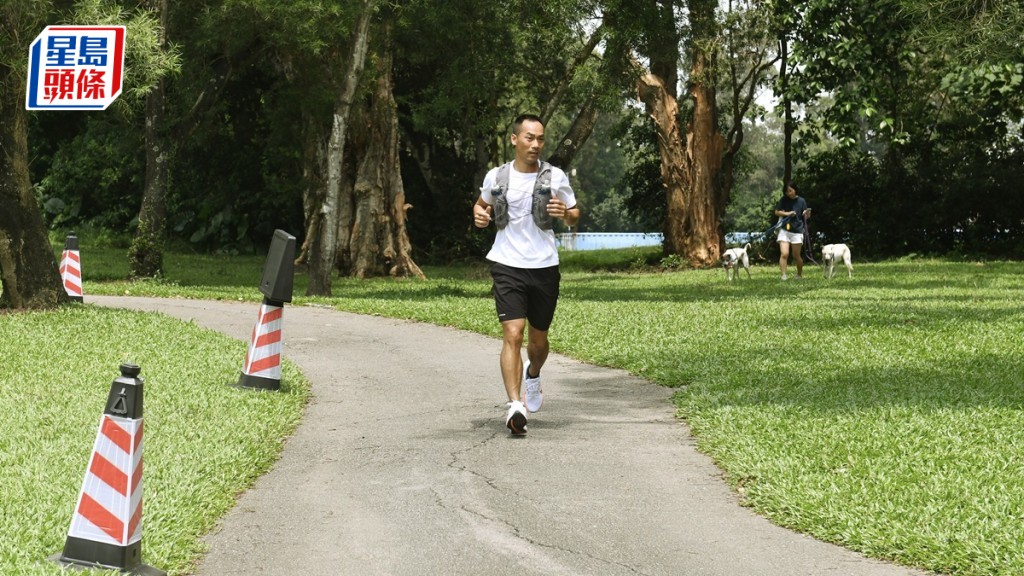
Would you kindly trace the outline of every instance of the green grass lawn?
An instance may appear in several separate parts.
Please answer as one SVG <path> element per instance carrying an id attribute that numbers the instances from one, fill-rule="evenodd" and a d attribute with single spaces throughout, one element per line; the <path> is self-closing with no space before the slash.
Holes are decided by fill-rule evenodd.
<path id="1" fill-rule="evenodd" d="M 62 551 L 112 381 L 123 361 L 139 364 L 144 380 L 144 471 L 143 562 L 174 574 L 187 574 L 202 551 L 201 537 L 235 504 L 235 497 L 275 462 L 285 439 L 298 424 L 310 388 L 291 362 L 282 365 L 282 393 L 263 393 L 231 387 L 238 379 L 247 344 L 162 315 L 75 305 L 58 311 L 0 315 L 0 408 L 6 415 L 0 423 L 0 575 L 61 574 L 60 566 L 45 559 Z"/>
<path id="2" fill-rule="evenodd" d="M 826 280 L 811 266 L 804 281 L 779 282 L 776 265 L 755 265 L 752 279 L 727 283 L 722 270 L 670 271 L 641 264 L 658 260 L 649 250 L 564 254 L 562 294 L 551 335 L 554 350 L 596 364 L 619 367 L 675 389 L 677 410 L 745 503 L 774 522 L 873 556 L 954 575 L 1024 575 L 1024 359 L 1021 263 L 914 260 L 856 264 L 855 277 Z M 334 298 L 304 298 L 305 278 L 297 275 L 294 306 L 317 301 L 348 311 L 420 320 L 499 336 L 485 267 L 426 268 L 427 281 L 334 279 Z M 104 293 L 257 300 L 262 258 L 226 258 L 168 255 L 164 281 L 122 282 L 121 254 L 82 250 L 85 295 Z M 47 545 L 30 544 L 43 538 L 10 541 L 22 561 L 31 561 L 60 548 L 72 505 L 54 494 L 51 525 L 6 514 L 1 538 L 20 538 L 17 527 L 28 525 L 46 533 Z M 176 510 L 183 518 L 152 517 L 148 506 L 145 561 L 163 568 L 184 566 L 193 559 L 199 544 L 178 544 L 183 551 L 161 550 L 149 529 L 153 524 L 197 538 L 212 520 L 192 521 L 193 511 Z M 146 324 L 152 316 L 86 309 L 0 318 L 0 344 L 9 342 L 10 334 L 60 335 L 63 318 L 90 315 Z M 33 370 L 13 370 L 14 380 L 0 389 L 0 401 L 14 414 L 25 414 L 26 395 L 60 363 L 60 348 L 33 352 Z M 22 472 L 5 472 L 3 510 L 11 510 L 15 496 L 54 472 L 29 460 L 36 451 L 30 449 L 15 461 Z M 205 383 L 217 401 L 246 404 L 254 395 L 228 394 L 222 383 L 239 364 L 245 344 L 223 343 L 237 351 L 209 361 L 221 374 Z M 67 445 L 67 431 L 39 440 L 39 423 L 10 423 L 3 457 L 28 435 L 36 445 Z M 63 366 L 78 369 L 103 395 L 124 353 L 115 359 L 79 367 L 80 360 Z M 77 442 L 89 450 L 98 412 L 89 402 L 67 408 L 81 411 Z M 295 418 L 303 391 L 273 397 L 281 404 L 270 417 Z M 196 369 L 180 356 L 158 370 L 142 357 L 143 374 Z M 74 463 L 59 491 L 77 493 L 83 464 Z M 110 355 L 121 336 L 102 330 L 95 345 Z M 194 390 L 156 383 L 169 397 L 194 395 Z M 216 343 L 217 337 L 188 326 L 176 330 Z M 215 410 L 221 419 L 250 408 L 232 405 Z M 57 381 L 57 397 L 82 387 Z M 190 475 L 191 460 L 169 475 Z"/>

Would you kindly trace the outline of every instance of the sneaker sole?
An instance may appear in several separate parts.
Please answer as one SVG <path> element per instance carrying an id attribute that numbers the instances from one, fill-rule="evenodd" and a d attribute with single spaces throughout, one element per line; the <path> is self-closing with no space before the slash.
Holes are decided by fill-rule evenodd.
<path id="1" fill-rule="evenodd" d="M 513 435 L 525 435 L 526 433 L 527 420 L 525 415 L 517 412 L 507 421 L 507 426 Z"/>

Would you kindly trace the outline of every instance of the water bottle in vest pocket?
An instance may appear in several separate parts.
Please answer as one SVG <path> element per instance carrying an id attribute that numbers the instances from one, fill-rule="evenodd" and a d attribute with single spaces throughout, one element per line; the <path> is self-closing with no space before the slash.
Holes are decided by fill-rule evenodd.
<path id="1" fill-rule="evenodd" d="M 532 203 L 532 214 L 534 222 L 541 230 L 551 230 L 553 227 L 553 218 L 547 213 L 547 205 L 551 198 L 551 187 L 541 187 L 533 194 Z"/>
<path id="2" fill-rule="evenodd" d="M 500 187 L 496 187 L 491 190 L 491 194 L 493 199 L 493 219 L 496 226 L 499 230 L 505 228 L 509 222 L 509 209 L 507 196 L 504 189 Z"/>

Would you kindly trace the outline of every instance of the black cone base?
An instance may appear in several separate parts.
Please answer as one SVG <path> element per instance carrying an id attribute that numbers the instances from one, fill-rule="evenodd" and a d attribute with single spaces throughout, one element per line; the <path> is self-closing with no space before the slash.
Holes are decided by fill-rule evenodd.
<path id="1" fill-rule="evenodd" d="M 237 384 L 237 387 L 258 389 L 263 390 L 271 390 L 275 391 L 280 389 L 281 384 L 279 379 L 266 378 L 242 373 Z"/>
<path id="2" fill-rule="evenodd" d="M 141 540 L 127 546 L 119 546 L 68 536 L 62 553 L 52 555 L 48 559 L 67 567 L 82 570 L 99 568 L 120 570 L 125 573 L 141 576 L 166 576 L 166 572 L 141 563 Z"/>

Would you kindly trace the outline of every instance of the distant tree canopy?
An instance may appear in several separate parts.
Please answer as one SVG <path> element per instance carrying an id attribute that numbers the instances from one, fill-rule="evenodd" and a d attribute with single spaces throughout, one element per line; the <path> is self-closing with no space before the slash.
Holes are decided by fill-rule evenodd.
<path id="1" fill-rule="evenodd" d="M 182 58 L 181 73 L 169 80 L 166 91 L 166 131 L 174 146 L 167 206 L 171 238 L 199 250 L 246 252 L 262 248 L 276 227 L 300 233 L 304 230 L 303 192 L 310 183 L 302 157 L 311 137 L 310 118 L 327 117 L 339 82 L 338 69 L 330 67 L 348 40 L 354 14 L 322 0 L 302 0 L 290 3 L 199 1 L 171 3 L 167 36 Z M 419 253 L 442 258 L 480 256 L 485 235 L 471 231 L 467 215 L 486 165 L 504 159 L 511 118 L 523 111 L 540 112 L 551 101 L 598 17 L 590 3 L 570 1 L 535 3 L 482 3 L 470 0 L 441 3 L 413 0 L 396 7 L 380 3 L 392 21 L 394 96 L 398 105 L 406 197 L 411 205 L 410 230 Z M 83 226 L 128 231 L 136 225 L 145 164 L 141 110 L 117 115 L 73 112 L 31 115 L 32 177 L 49 225 L 57 230 Z M 594 92 L 599 61 L 587 59 L 558 97 L 561 104 L 550 119 L 549 134 L 556 138 L 567 130 L 584 98 Z M 603 93 L 600 109 L 614 111 L 622 101 Z M 373 80 L 371 71 L 362 84 L 356 98 L 369 98 Z"/>
<path id="2" fill-rule="evenodd" d="M 765 86 L 791 101 L 796 111 L 795 178 L 815 210 L 815 228 L 829 239 L 857 244 L 861 253 L 880 256 L 910 252 L 1019 254 L 1024 245 L 1024 197 L 1017 191 L 1024 175 L 1024 51 L 1019 40 L 1024 11 L 1017 2 L 958 3 L 946 0 L 775 0 L 770 6 L 772 35 L 789 39 L 789 86 Z M 655 133 L 638 103 L 626 56 L 601 57 L 615 45 L 605 42 L 574 71 L 572 62 L 609 9 L 621 18 L 629 3 L 582 0 L 492 3 L 464 0 L 442 3 L 414 0 L 393 8 L 393 75 L 409 232 L 416 258 L 429 262 L 481 257 L 491 237 L 472 228 L 467 214 L 485 168 L 506 157 L 508 122 L 518 111 L 540 111 L 555 97 L 561 103 L 549 121 L 550 153 L 594 90 L 601 93 L 596 131 L 574 160 L 576 184 L 584 211 L 579 230 L 661 230 L 666 209 Z M 355 15 L 329 1 L 303 0 L 296 2 L 194 0 L 170 3 L 168 39 L 180 61 L 180 72 L 166 78 L 166 130 L 174 149 L 167 194 L 168 232 L 174 241 L 202 251 L 249 252 L 263 249 L 276 227 L 301 235 L 306 225 L 302 194 L 310 182 L 303 159 L 311 117 L 328 112 L 339 81 L 325 64 L 344 50 Z M 129 232 L 137 223 L 145 166 L 141 111 L 123 110 L 29 114 L 30 177 L 47 225 L 57 232 L 88 226 L 98 231 Z M 720 230 L 760 228 L 768 223 L 766 202 L 781 190 L 781 125 L 775 114 L 754 108 L 747 114 L 746 139 L 723 177 L 736 178 Z M 727 43 L 712 43 L 719 131 L 724 136 L 732 126 Z M 633 53 L 658 50 L 648 29 L 628 30 L 620 23 L 615 41 L 633 41 Z M 683 97 L 692 80 L 686 54 L 678 72 L 680 126 L 690 122 L 694 107 Z M 731 42 L 755 42 L 753 32 L 732 25 L 729 12 L 717 8 L 718 34 L 733 29 Z M 686 17 L 677 17 L 672 38 L 688 35 Z M 369 77 L 360 87 L 360 98 L 373 91 Z M 3 53 L 17 58 L 24 49 L 7 46 Z M 567 75 L 572 77 L 564 94 L 555 92 Z M 105 2 L 133 10 L 137 4 Z"/>
<path id="3" fill-rule="evenodd" d="M 1024 170 L 1024 47 L 1019 40 L 1024 7 L 1018 2 L 996 0 L 989 2 L 951 2 L 944 0 L 855 0 L 839 3 L 822 0 L 792 2 L 793 62 L 788 96 L 803 109 L 797 148 L 801 161 L 795 176 L 815 209 L 816 226 L 829 240 L 856 243 L 862 253 L 882 256 L 911 253 L 981 253 L 1018 256 L 1024 248 L 1024 196 L 1018 192 Z"/>

